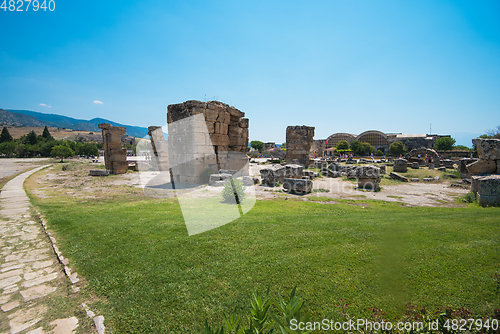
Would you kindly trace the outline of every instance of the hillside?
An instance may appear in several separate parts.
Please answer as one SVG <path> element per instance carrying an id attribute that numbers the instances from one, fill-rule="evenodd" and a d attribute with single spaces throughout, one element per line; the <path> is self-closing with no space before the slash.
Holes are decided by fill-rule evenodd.
<path id="1" fill-rule="evenodd" d="M 0 109 L 0 123 L 18 126 L 45 126 L 63 128 L 74 130 L 89 131 L 102 131 L 98 128 L 98 124 L 103 123 L 109 123 L 115 126 L 125 126 L 127 129 L 127 135 L 134 137 L 142 137 L 146 136 L 148 131 L 147 128 L 120 124 L 106 119 L 99 118 L 95 118 L 91 120 L 75 119 L 75 118 L 54 114 L 48 114 L 27 110 L 6 110 Z"/>
<path id="2" fill-rule="evenodd" d="M 36 127 L 45 126 L 45 123 L 34 117 L 28 115 L 15 113 L 10 112 L 0 108 L 0 124 L 5 125 L 21 126 L 25 126 Z"/>

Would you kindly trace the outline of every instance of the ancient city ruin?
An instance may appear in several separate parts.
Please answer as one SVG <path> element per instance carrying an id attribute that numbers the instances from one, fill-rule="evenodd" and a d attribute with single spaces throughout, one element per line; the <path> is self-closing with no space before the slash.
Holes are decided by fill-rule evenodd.
<path id="1" fill-rule="evenodd" d="M 478 138 L 473 140 L 473 143 L 477 149 L 478 160 L 466 165 L 468 172 L 471 176 L 471 191 L 476 194 L 479 206 L 500 206 L 500 139 L 484 139 Z"/>
<path id="2" fill-rule="evenodd" d="M 313 144 L 314 131 L 315 129 L 314 127 L 304 126 L 288 126 L 286 130 L 286 149 L 287 147 L 286 158 L 287 162 L 292 163 L 297 163 L 307 167 L 311 163 L 310 156 L 310 151 Z"/>
<path id="3" fill-rule="evenodd" d="M 168 142 L 168 155 L 169 163 L 175 182 L 194 184 L 207 181 L 203 178 L 211 172 L 216 173 L 222 170 L 231 170 L 238 171 L 239 175 L 248 175 L 248 158 L 245 154 L 248 150 L 248 132 L 249 122 L 248 118 L 244 118 L 245 113 L 226 104 L 216 101 L 207 102 L 193 101 L 187 101 L 183 103 L 169 105 L 167 115 L 168 131 L 169 135 Z"/>
<path id="4" fill-rule="evenodd" d="M 125 174 L 128 168 L 128 163 L 126 159 L 126 149 L 121 148 L 121 135 L 123 135 L 127 132 L 125 127 L 115 127 L 110 124 L 106 123 L 102 123 L 98 125 L 102 132 L 105 163 L 105 168 L 113 174 Z"/>

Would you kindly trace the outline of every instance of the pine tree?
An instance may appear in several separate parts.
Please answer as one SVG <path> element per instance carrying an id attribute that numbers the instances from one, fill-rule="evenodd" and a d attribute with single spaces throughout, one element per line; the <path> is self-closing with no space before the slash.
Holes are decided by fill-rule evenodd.
<path id="1" fill-rule="evenodd" d="M 6 127 L 3 127 L 3 129 L 0 135 L 0 143 L 8 142 L 13 141 L 13 139 L 8 130 Z"/>
<path id="2" fill-rule="evenodd" d="M 34 130 L 31 130 L 26 136 L 27 144 L 33 145 L 37 144 L 38 140 L 37 136 Z"/>
<path id="3" fill-rule="evenodd" d="M 42 136 L 47 140 L 52 140 L 53 138 L 50 133 L 47 127 L 48 126 L 45 126 L 43 132 Z"/>

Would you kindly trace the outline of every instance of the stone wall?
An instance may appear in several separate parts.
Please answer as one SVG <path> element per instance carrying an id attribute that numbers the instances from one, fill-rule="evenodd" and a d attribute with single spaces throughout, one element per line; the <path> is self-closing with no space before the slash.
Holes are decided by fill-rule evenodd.
<path id="1" fill-rule="evenodd" d="M 105 168 L 113 174 L 121 174 L 126 173 L 128 167 L 128 163 L 126 159 L 126 149 L 121 148 L 121 135 L 126 134 L 126 127 L 115 127 L 110 124 L 106 123 L 102 123 L 97 126 L 102 130 L 103 144 L 105 163 Z"/>
<path id="2" fill-rule="evenodd" d="M 288 126 L 286 130 L 286 157 L 287 163 L 293 163 L 295 162 L 304 166 L 308 166 L 310 162 L 309 156 L 311 147 L 313 143 L 314 132 L 315 128 L 306 126 Z"/>
<path id="3" fill-rule="evenodd" d="M 187 101 L 183 103 L 168 105 L 167 109 L 169 163 L 175 170 L 173 174 L 177 182 L 200 183 L 203 174 L 208 171 L 217 172 L 222 169 L 229 170 L 242 170 L 242 174 L 249 175 L 243 169 L 248 168 L 248 159 L 245 153 L 248 151 L 248 132 L 249 122 L 248 118 L 244 118 L 245 114 L 238 109 L 218 101 L 203 102 L 197 101 Z"/>

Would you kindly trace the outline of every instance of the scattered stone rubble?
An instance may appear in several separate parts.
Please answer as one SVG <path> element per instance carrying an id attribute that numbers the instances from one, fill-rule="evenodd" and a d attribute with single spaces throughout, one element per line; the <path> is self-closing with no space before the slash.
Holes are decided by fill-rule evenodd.
<path id="1" fill-rule="evenodd" d="M 269 167 L 261 169 L 260 172 L 262 180 L 262 184 L 274 187 L 279 183 L 283 183 L 283 180 L 285 176 L 285 167 L 280 165 L 273 165 Z"/>
<path id="2" fill-rule="evenodd" d="M 477 138 L 472 141 L 477 149 L 478 156 L 478 160 L 466 165 L 467 170 L 470 175 L 472 180 L 471 185 L 471 191 L 475 193 L 480 206 L 500 206 L 500 139 L 485 139 Z"/>
<path id="3" fill-rule="evenodd" d="M 407 178 L 403 176 L 398 173 L 394 172 L 391 172 L 389 175 L 389 177 L 403 182 L 408 182 L 408 178 Z"/>
<path id="4" fill-rule="evenodd" d="M 126 149 L 121 148 L 121 135 L 126 134 L 126 127 L 115 127 L 110 124 L 106 123 L 102 123 L 97 126 L 102 130 L 105 165 L 106 170 L 108 170 L 113 174 L 125 174 L 128 168 L 128 163 L 126 159 Z"/>
<path id="5" fill-rule="evenodd" d="M 311 192 L 312 191 L 313 183 L 311 180 L 307 179 L 284 178 L 283 183 L 283 188 L 285 192 L 287 192 L 299 194 L 306 194 Z"/>

